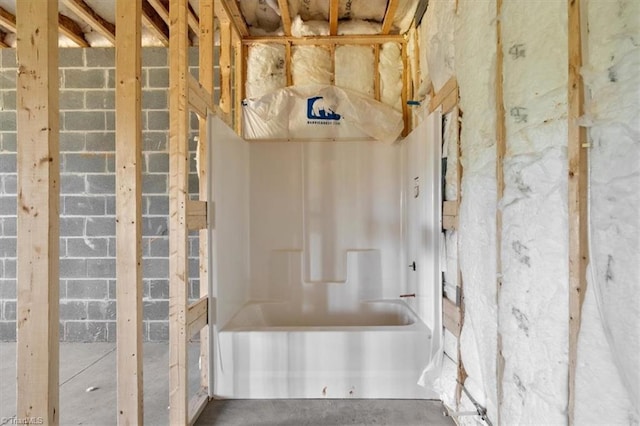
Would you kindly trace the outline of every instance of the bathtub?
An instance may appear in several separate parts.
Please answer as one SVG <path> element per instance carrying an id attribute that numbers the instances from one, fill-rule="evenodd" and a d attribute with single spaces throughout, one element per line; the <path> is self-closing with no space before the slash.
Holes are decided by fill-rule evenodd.
<path id="1" fill-rule="evenodd" d="M 331 312 L 310 306 L 305 308 L 284 302 L 250 303 L 239 310 L 217 334 L 215 389 L 215 396 L 221 398 L 429 398 L 436 396 L 431 391 L 416 384 L 429 359 L 432 333 L 403 300 L 378 300 L 359 303 L 347 311 Z"/>

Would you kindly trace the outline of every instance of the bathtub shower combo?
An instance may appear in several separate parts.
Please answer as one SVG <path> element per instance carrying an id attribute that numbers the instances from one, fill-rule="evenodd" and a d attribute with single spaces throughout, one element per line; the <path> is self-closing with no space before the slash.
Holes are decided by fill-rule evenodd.
<path id="1" fill-rule="evenodd" d="M 216 118 L 210 118 L 212 187 L 210 211 L 212 254 L 210 259 L 212 308 L 210 312 L 212 397 L 226 398 L 436 398 L 429 378 L 437 372 L 441 355 L 441 277 L 439 253 L 440 223 L 440 114 L 433 114 L 402 142 L 392 145 L 369 141 L 329 142 L 245 142 Z"/>

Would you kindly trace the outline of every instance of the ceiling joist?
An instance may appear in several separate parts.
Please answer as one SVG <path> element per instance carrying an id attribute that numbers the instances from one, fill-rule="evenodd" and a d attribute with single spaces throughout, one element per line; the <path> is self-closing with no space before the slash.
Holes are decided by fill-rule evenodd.
<path id="1" fill-rule="evenodd" d="M 142 0 L 142 20 L 146 27 L 149 28 L 162 44 L 167 47 L 169 46 L 169 29 L 166 23 L 151 4 L 146 0 Z"/>
<path id="2" fill-rule="evenodd" d="M 84 21 L 95 31 L 97 32 L 107 39 L 111 44 L 115 45 L 115 25 L 107 21 L 95 12 L 90 6 L 86 4 L 84 0 L 63 0 L 64 4 L 74 13 L 80 17 Z"/>
<path id="3" fill-rule="evenodd" d="M 404 44 L 406 41 L 402 35 L 343 35 L 341 36 L 311 36 L 299 38 L 297 37 L 275 36 L 259 37 L 247 37 L 242 39 L 242 44 L 249 45 L 263 43 L 274 43 L 298 45 L 344 45 L 348 44 L 365 45 L 371 45 L 382 44 L 388 42 L 392 42 Z"/>

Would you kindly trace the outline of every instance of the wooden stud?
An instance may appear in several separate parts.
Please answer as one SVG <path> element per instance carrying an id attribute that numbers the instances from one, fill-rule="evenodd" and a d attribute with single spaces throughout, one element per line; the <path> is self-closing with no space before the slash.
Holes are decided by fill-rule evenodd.
<path id="1" fill-rule="evenodd" d="M 402 134 L 403 136 L 407 136 L 409 132 L 409 112 L 407 103 L 408 97 L 408 86 L 409 76 L 407 52 L 407 43 L 403 40 L 401 46 L 402 66 L 403 64 L 402 76 L 403 86 L 401 96 L 403 118 L 404 120 L 404 128 Z"/>
<path id="2" fill-rule="evenodd" d="M 457 216 L 447 215 L 443 215 L 442 218 L 442 228 L 445 230 L 456 230 L 458 226 L 457 221 L 458 223 L 458 218 Z"/>
<path id="3" fill-rule="evenodd" d="M 243 38 L 249 36 L 248 28 L 243 16 L 235 0 L 220 0 L 223 9 L 226 16 L 233 24 L 237 31 Z"/>
<path id="4" fill-rule="evenodd" d="M 399 4 L 399 0 L 389 0 L 388 3 L 386 12 L 383 20 L 381 34 L 389 34 L 394 22 L 395 14 Z"/>
<path id="5" fill-rule="evenodd" d="M 111 44 L 115 44 L 115 25 L 105 20 L 93 10 L 90 6 L 86 4 L 84 0 L 63 0 L 64 4 L 73 12 L 91 26 L 91 28 L 107 39 Z"/>
<path id="6" fill-rule="evenodd" d="M 220 22 L 220 53 L 219 66 L 221 75 L 220 86 L 220 109 L 225 113 L 229 114 L 231 109 L 231 81 L 230 77 L 231 71 L 231 30 L 230 23 Z"/>
<path id="7" fill-rule="evenodd" d="M 170 261 L 170 299 L 169 308 L 170 350 L 170 363 L 169 367 L 170 387 L 169 401 L 170 409 L 169 423 L 176 425 L 187 425 L 188 419 L 187 330 L 188 277 L 188 241 L 187 218 L 189 159 L 188 143 L 189 127 L 188 90 L 189 73 L 188 66 L 188 33 L 187 0 L 170 0 L 170 34 L 171 40 L 169 48 L 170 80 L 170 131 L 169 142 L 170 188 L 170 231 L 169 235 Z"/>
<path id="8" fill-rule="evenodd" d="M 496 41 L 497 45 L 496 52 L 495 97 L 496 107 L 496 158 L 497 204 L 503 198 L 505 185 L 504 180 L 504 171 L 503 164 L 506 151 L 506 142 L 505 111 L 503 97 L 503 61 L 504 55 L 502 41 L 501 22 L 502 0 L 496 0 Z M 498 325 L 497 340 L 497 358 L 496 362 L 497 374 L 498 423 L 500 423 L 500 414 L 503 398 L 503 381 L 505 362 L 502 352 L 502 336 L 500 330 L 500 317 L 499 313 L 500 307 L 500 295 L 502 284 L 502 264 L 501 260 L 502 234 L 502 211 L 496 206 L 496 305 L 498 310 L 497 321 Z"/>
<path id="9" fill-rule="evenodd" d="M 148 29 L 150 29 L 158 39 L 164 46 L 169 46 L 169 28 L 163 19 L 150 4 L 148 0 L 142 0 L 142 21 Z"/>
<path id="10" fill-rule="evenodd" d="M 142 161 L 141 64 L 141 0 L 116 0 L 116 24 L 119 28 L 115 43 L 116 69 L 116 189 L 116 246 L 117 354 L 117 417 L 119 425 L 143 424 L 143 366 L 142 329 L 143 321 L 142 240 Z"/>
<path id="11" fill-rule="evenodd" d="M 380 64 L 380 49 L 381 47 L 379 43 L 374 46 L 374 97 L 377 101 L 381 101 L 381 87 L 380 70 L 379 72 Z"/>
<path id="12" fill-rule="evenodd" d="M 214 23 L 214 0 L 200 0 L 199 21 L 200 28 L 199 41 L 199 78 L 201 86 L 212 95 L 214 89 L 214 34 L 215 30 Z M 198 170 L 199 188 L 199 199 L 208 203 L 210 178 L 208 159 L 209 155 L 208 128 L 206 118 L 199 121 L 199 139 L 198 148 L 199 166 Z M 209 297 L 209 256 L 210 252 L 209 229 L 204 229 L 199 232 L 199 281 L 201 297 Z M 200 382 L 201 388 L 209 388 L 210 376 L 209 368 L 210 350 L 209 329 L 206 325 L 200 332 Z M 213 98 L 211 98 L 211 104 L 213 104 Z"/>
<path id="13" fill-rule="evenodd" d="M 81 47 L 90 47 L 89 43 L 88 43 L 84 37 L 84 34 L 81 28 L 76 22 L 64 15 L 59 14 L 59 28 L 60 32 L 68 38 L 78 46 Z"/>
<path id="14" fill-rule="evenodd" d="M 189 305 L 187 309 L 187 328 L 188 330 L 187 334 L 190 339 L 194 334 L 198 332 L 207 324 L 208 302 L 208 297 L 209 296 L 205 295 L 200 297 L 197 301 Z"/>
<path id="15" fill-rule="evenodd" d="M 235 130 L 237 134 L 241 135 L 242 129 L 242 103 L 244 96 L 244 56 L 245 47 L 242 43 L 241 39 L 238 37 L 235 44 L 235 58 L 234 62 L 235 68 L 234 70 L 235 74 Z"/>
<path id="16" fill-rule="evenodd" d="M 458 215 L 458 200 L 453 200 L 455 201 L 444 201 L 443 204 L 443 215 L 454 216 Z"/>
<path id="17" fill-rule="evenodd" d="M 262 43 L 276 43 L 281 44 L 290 43 L 293 45 L 323 45 L 327 46 L 336 45 L 371 45 L 380 44 L 388 42 L 403 43 L 406 41 L 402 35 L 343 35 L 341 36 L 309 36 L 300 38 L 283 36 L 249 36 L 243 37 L 243 43 L 247 45 Z"/>
<path id="18" fill-rule="evenodd" d="M 285 45 L 285 72 L 286 76 L 287 86 L 293 86 L 292 65 L 292 46 L 290 42 Z"/>
<path id="19" fill-rule="evenodd" d="M 17 87 L 17 286 L 17 406 L 16 417 L 20 420 L 37 418 L 44 424 L 59 425 L 59 183 L 59 119 L 57 2 L 46 0 L 17 1 L 17 60 L 18 64 Z"/>
<path id="20" fill-rule="evenodd" d="M 589 257 L 588 246 L 587 188 L 588 182 L 588 165 L 586 129 L 577 122 L 584 112 L 584 85 L 580 71 L 583 62 L 582 39 L 586 26 L 581 25 L 582 11 L 580 0 L 569 0 L 568 5 L 568 164 L 569 264 L 569 385 L 568 420 L 570 425 L 574 424 L 576 385 L 576 370 L 578 346 L 578 339 L 581 323 L 581 311 L 587 287 L 586 272 Z"/>
<path id="21" fill-rule="evenodd" d="M 187 226 L 189 230 L 198 230 L 207 228 L 207 202 L 199 200 L 188 200 L 187 205 Z"/>
<path id="22" fill-rule="evenodd" d="M 331 36 L 335 36 L 338 32 L 339 10 L 339 0 L 330 0 L 329 22 L 330 34 Z"/>
<path id="23" fill-rule="evenodd" d="M 16 17 L 12 14 L 1 7 L 0 8 L 0 25 L 11 32 L 16 33 Z"/>
<path id="24" fill-rule="evenodd" d="M 291 17 L 289 9 L 288 0 L 278 0 L 279 10 L 280 8 L 280 13 L 284 34 L 287 36 L 291 36 Z"/>
<path id="25" fill-rule="evenodd" d="M 451 77 L 445 84 L 431 99 L 429 105 L 429 111 L 432 112 L 440 106 L 444 101 L 451 93 L 453 91 L 457 89 L 457 82 L 455 77 Z"/>

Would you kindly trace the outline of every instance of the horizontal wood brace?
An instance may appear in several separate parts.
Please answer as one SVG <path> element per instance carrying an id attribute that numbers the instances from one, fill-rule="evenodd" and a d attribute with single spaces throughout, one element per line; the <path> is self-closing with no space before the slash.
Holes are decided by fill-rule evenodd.
<path id="1" fill-rule="evenodd" d="M 456 216 L 458 213 L 458 203 L 457 199 L 452 201 L 444 201 L 443 204 L 443 215 L 450 216 Z"/>
<path id="2" fill-rule="evenodd" d="M 203 296 L 195 302 L 191 304 L 187 307 L 187 326 L 188 336 L 190 337 L 201 330 L 208 322 L 208 296 Z"/>
<path id="3" fill-rule="evenodd" d="M 429 111 L 432 112 L 442 104 L 445 100 L 453 91 L 457 90 L 457 81 L 455 77 L 451 77 L 445 84 L 433 97 L 430 101 L 429 106 Z"/>
<path id="4" fill-rule="evenodd" d="M 207 110 L 214 112 L 213 96 L 191 75 L 189 75 L 189 95 L 188 93 L 189 104 L 192 108 L 200 117 L 205 118 L 207 117 Z"/>
<path id="5" fill-rule="evenodd" d="M 461 312 L 460 307 L 450 300 L 446 298 L 443 298 L 443 323 L 444 327 L 457 337 L 461 336 L 460 335 L 462 325 L 461 316 Z"/>
<path id="6" fill-rule="evenodd" d="M 208 224 L 207 217 L 207 202 L 205 201 L 189 200 L 187 203 L 187 228 L 190 230 L 206 229 Z"/>
<path id="7" fill-rule="evenodd" d="M 207 387 L 201 387 L 195 395 L 193 395 L 189 401 L 188 412 L 188 424 L 193 425 L 197 420 L 200 415 L 206 406 L 209 400 L 209 393 Z"/>
<path id="8" fill-rule="evenodd" d="M 456 230 L 458 226 L 458 216 L 447 215 L 443 215 L 442 220 L 442 228 L 446 230 Z"/>
<path id="9" fill-rule="evenodd" d="M 243 44 L 251 45 L 252 44 L 276 43 L 285 44 L 290 43 L 293 45 L 351 45 L 355 44 L 372 45 L 381 44 L 389 42 L 394 42 L 403 44 L 406 43 L 404 36 L 398 35 L 353 35 L 349 36 L 323 36 L 293 37 L 282 36 L 272 37 L 246 37 L 242 39 Z"/>

